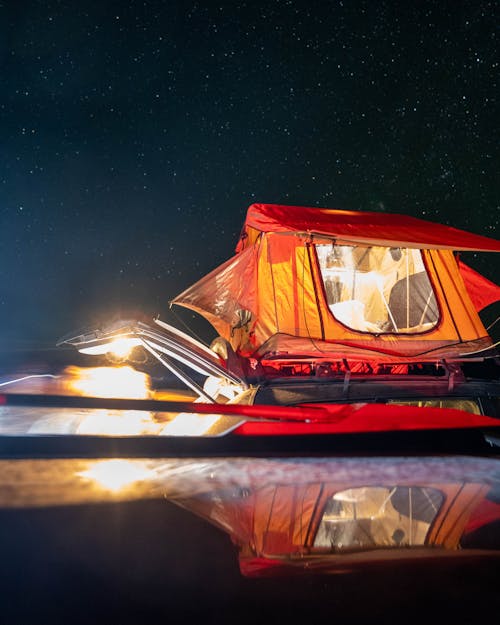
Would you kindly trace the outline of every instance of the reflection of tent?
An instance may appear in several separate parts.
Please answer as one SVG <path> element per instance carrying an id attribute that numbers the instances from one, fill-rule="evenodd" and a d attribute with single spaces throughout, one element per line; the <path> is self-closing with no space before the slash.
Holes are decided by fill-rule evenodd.
<path id="1" fill-rule="evenodd" d="M 182 467 L 182 478 L 193 484 L 193 490 L 172 488 L 167 498 L 208 520 L 230 535 L 233 543 L 238 546 L 241 571 L 248 576 L 272 574 L 280 566 L 309 571 L 341 569 L 375 559 L 416 558 L 423 553 L 428 557 L 467 556 L 467 549 L 496 549 L 498 545 L 497 527 L 500 515 L 497 490 L 489 483 L 488 475 L 495 460 L 452 458 L 359 458 L 355 459 L 251 459 L 193 461 Z M 492 530 L 489 540 L 479 537 L 480 528 Z"/>
<path id="2" fill-rule="evenodd" d="M 254 204 L 249 208 L 236 255 L 175 298 L 173 303 L 188 307 L 205 316 L 238 353 L 247 356 L 284 355 L 365 360 L 428 359 L 451 358 L 490 346 L 491 342 L 469 295 L 453 251 L 500 251 L 500 243 L 492 239 L 410 217 L 388 214 Z M 336 272 L 351 273 L 350 282 L 346 282 L 353 293 L 362 286 L 371 299 L 363 302 L 358 294 L 352 299 L 329 305 L 327 298 L 331 270 L 325 246 L 335 247 L 338 255 L 360 256 L 366 262 L 364 250 L 373 251 L 373 257 L 393 248 L 402 249 L 414 265 L 418 260 L 433 291 L 425 312 L 433 311 L 432 323 L 421 322 L 421 327 L 395 331 L 389 309 L 385 325 L 376 326 L 371 320 L 348 322 L 355 314 L 360 318 L 371 308 L 379 312 L 389 308 L 384 281 L 391 272 L 391 267 L 378 270 L 383 264 L 363 266 L 355 275 L 353 265 L 345 265 Z M 468 284 L 478 284 L 478 275 L 467 274 Z M 499 296 L 493 284 L 489 292 L 489 302 Z M 410 301 L 407 310 L 420 308 Z M 423 313 L 427 300 L 420 309 Z"/>

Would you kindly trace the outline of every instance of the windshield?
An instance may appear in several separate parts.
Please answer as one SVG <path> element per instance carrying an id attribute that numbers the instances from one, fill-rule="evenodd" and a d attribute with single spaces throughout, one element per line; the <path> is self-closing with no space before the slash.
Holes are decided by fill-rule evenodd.
<path id="1" fill-rule="evenodd" d="M 353 330 L 374 333 L 408 333 L 413 334 L 428 331 L 438 323 L 439 313 L 435 295 L 419 250 L 415 249 L 379 247 L 358 247 L 330 244 L 316 244 L 316 250 L 325 293 L 329 309 L 337 320 Z"/>
<path id="2" fill-rule="evenodd" d="M 452 408 L 465 411 L 474 414 L 481 414 L 481 410 L 477 400 L 475 399 L 449 398 L 444 399 L 442 398 L 423 398 L 419 399 L 408 400 L 392 399 L 386 403 L 404 406 L 426 407 L 441 408 Z"/>

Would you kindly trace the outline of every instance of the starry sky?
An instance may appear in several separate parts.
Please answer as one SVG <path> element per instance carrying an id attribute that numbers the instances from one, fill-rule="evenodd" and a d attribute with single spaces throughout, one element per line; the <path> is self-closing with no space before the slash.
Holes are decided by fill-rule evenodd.
<path id="1" fill-rule="evenodd" d="M 108 315 L 157 314 L 168 320 L 168 300 L 232 254 L 249 203 L 264 202 L 405 213 L 496 237 L 499 219 L 498 84 L 498 2 L 443 0 L 410 3 L 366 0 L 179 1 L 97 0 L 0 0 L 0 338 L 3 345 L 51 345 L 70 330 L 106 319 Z M 498 258 L 469 255 L 465 261 L 498 282 Z"/>

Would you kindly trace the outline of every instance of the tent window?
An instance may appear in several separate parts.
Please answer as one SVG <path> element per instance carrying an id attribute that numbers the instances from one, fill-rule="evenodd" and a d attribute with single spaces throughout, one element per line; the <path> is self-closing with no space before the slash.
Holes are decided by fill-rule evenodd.
<path id="1" fill-rule="evenodd" d="M 390 548 L 420 546 L 424 545 L 431 525 L 438 513 L 444 499 L 442 493 L 434 488 L 415 486 L 365 486 L 336 492 L 327 503 L 314 542 L 314 547 L 336 551 L 349 551 L 383 547 Z"/>
<path id="2" fill-rule="evenodd" d="M 435 295 L 419 250 L 406 248 L 370 247 L 358 247 L 329 244 L 316 244 L 316 250 L 328 306 L 335 318 L 351 329 L 378 334 L 383 333 L 407 333 L 414 334 L 428 331 L 438 323 L 439 312 Z"/>

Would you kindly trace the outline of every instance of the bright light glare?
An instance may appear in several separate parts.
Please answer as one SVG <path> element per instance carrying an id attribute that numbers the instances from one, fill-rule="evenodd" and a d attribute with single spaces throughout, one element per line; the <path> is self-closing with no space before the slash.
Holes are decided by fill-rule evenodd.
<path id="1" fill-rule="evenodd" d="M 122 338 L 113 340 L 110 346 L 109 352 L 115 356 L 120 358 L 124 358 L 128 356 L 134 347 L 141 344 L 139 340 L 137 339 Z"/>
<path id="2" fill-rule="evenodd" d="M 111 354 L 118 358 L 125 358 L 129 355 L 133 348 L 142 344 L 140 340 L 135 338 L 124 338 L 118 338 L 113 340 L 108 343 L 87 347 L 83 347 L 78 350 L 82 353 L 92 355 L 98 355 Z"/>
<path id="3" fill-rule="evenodd" d="M 119 411 L 93 410 L 89 415 L 82 419 L 77 429 L 77 434 L 92 435 L 134 436 L 143 435 L 155 435 L 162 425 L 154 422 L 149 412 L 139 411 Z"/>
<path id="4" fill-rule="evenodd" d="M 221 415 L 200 415 L 185 413 L 180 413 L 166 424 L 159 434 L 161 435 L 176 436 L 202 436 L 208 432 L 213 425 L 217 422 Z"/>
<path id="5" fill-rule="evenodd" d="M 74 393 L 97 397 L 117 397 L 133 399 L 147 399 L 150 395 L 150 380 L 148 375 L 142 372 L 137 371 L 128 366 L 122 366 L 120 367 L 103 367 L 81 368 L 72 368 L 71 372 L 72 376 L 68 384 L 70 391 Z"/>
<path id="6" fill-rule="evenodd" d="M 91 464 L 90 468 L 85 471 L 77 473 L 78 476 L 95 482 L 97 486 L 116 493 L 129 487 L 138 482 L 144 481 L 155 477 L 155 472 L 147 468 L 143 463 L 126 460 L 112 459 L 114 460 L 99 461 Z"/>

